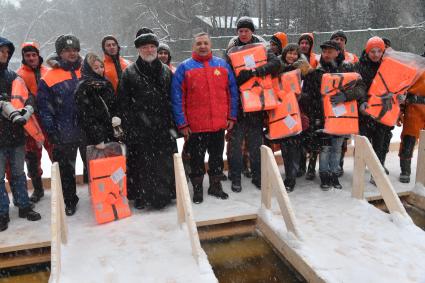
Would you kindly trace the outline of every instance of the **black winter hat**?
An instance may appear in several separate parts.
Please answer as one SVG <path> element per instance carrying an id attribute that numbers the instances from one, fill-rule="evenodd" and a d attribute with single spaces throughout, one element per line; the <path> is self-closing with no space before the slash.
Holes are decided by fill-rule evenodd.
<path id="1" fill-rule="evenodd" d="M 171 55 L 171 51 L 169 46 L 165 43 L 161 42 L 160 44 L 159 42 L 158 51 L 158 52 L 162 50 L 163 50 L 167 51 L 169 55 Z"/>
<path id="2" fill-rule="evenodd" d="M 337 31 L 332 34 L 330 38 L 330 40 L 334 40 L 332 39 L 339 37 L 344 38 L 346 44 L 347 42 L 347 37 L 345 33 L 341 30 L 339 31 Z"/>
<path id="3" fill-rule="evenodd" d="M 107 40 L 112 40 L 116 43 L 118 47 L 118 52 L 120 49 L 120 47 L 117 38 L 112 35 L 109 35 L 105 36 L 102 40 L 102 49 L 104 53 L 105 51 L 105 44 Z"/>
<path id="4" fill-rule="evenodd" d="M 241 17 L 237 22 L 237 30 L 241 28 L 247 28 L 251 30 L 253 32 L 255 31 L 255 27 L 252 19 L 249 17 L 243 16 L 245 17 Z"/>
<path id="5" fill-rule="evenodd" d="M 382 40 L 384 41 L 385 45 L 389 46 L 390 48 L 392 44 L 390 39 L 383 37 Z"/>
<path id="6" fill-rule="evenodd" d="M 340 47 L 339 46 L 336 42 L 329 40 L 324 42 L 320 45 L 321 50 L 322 49 L 328 48 L 332 48 L 338 51 L 340 51 Z"/>
<path id="7" fill-rule="evenodd" d="M 159 41 L 157 37 L 151 29 L 144 27 L 138 31 L 136 35 L 136 39 L 134 41 L 135 47 L 138 48 L 143 45 L 150 44 L 154 44 L 157 48 L 159 45 Z"/>
<path id="8" fill-rule="evenodd" d="M 79 53 L 80 49 L 80 44 L 79 40 L 76 36 L 69 34 L 65 35 L 62 35 L 58 37 L 55 43 L 55 47 L 57 55 L 61 55 L 59 54 L 66 48 L 71 48 L 76 49 Z"/>

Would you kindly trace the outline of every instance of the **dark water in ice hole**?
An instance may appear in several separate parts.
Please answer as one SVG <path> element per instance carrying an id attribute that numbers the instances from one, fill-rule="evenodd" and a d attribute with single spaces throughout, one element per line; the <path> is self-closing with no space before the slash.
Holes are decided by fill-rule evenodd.
<path id="1" fill-rule="evenodd" d="M 307 282 L 298 274 L 296 274 L 288 264 L 282 260 L 269 244 L 260 236 L 256 234 L 247 234 L 249 235 L 227 237 L 211 240 L 201 241 L 202 247 L 208 256 L 209 261 L 213 268 L 214 272 L 220 283 L 266 283 L 277 282 L 290 283 Z"/>

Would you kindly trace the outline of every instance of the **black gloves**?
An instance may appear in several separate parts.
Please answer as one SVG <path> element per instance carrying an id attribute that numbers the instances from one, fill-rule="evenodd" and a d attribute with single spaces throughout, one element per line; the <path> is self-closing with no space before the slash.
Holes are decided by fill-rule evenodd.
<path id="1" fill-rule="evenodd" d="M 332 104 L 334 105 L 338 104 L 343 103 L 346 101 L 347 101 L 347 97 L 345 93 L 344 92 L 340 92 L 338 93 L 330 98 Z"/>
<path id="2" fill-rule="evenodd" d="M 246 82 L 250 79 L 255 76 L 255 72 L 251 70 L 242 70 L 236 78 L 236 83 L 237 81 L 238 86 L 240 86 Z"/>

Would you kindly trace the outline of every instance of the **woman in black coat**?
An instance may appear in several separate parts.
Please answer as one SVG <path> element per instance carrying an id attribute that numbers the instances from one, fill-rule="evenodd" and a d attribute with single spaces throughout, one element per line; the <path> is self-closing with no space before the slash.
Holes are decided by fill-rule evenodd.
<path id="1" fill-rule="evenodd" d="M 98 56 L 93 53 L 88 53 L 84 60 L 82 68 L 82 77 L 78 85 L 75 96 L 77 107 L 78 122 L 85 133 L 87 141 L 87 145 L 94 145 L 99 149 L 105 149 L 105 143 L 115 140 L 111 121 L 114 116 L 115 108 L 115 97 L 112 85 L 104 76 L 104 68 L 102 60 Z"/>

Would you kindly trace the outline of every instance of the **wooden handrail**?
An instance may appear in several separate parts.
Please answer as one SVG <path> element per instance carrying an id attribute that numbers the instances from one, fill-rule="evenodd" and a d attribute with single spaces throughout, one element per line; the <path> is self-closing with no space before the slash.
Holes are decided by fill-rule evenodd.
<path id="1" fill-rule="evenodd" d="M 291 232 L 300 239 L 300 234 L 290 200 L 283 182 L 273 153 L 269 147 L 263 145 L 261 148 L 261 201 L 263 208 L 270 210 L 271 208 L 271 199 L 273 194 L 278 202 L 287 230 Z"/>
<path id="2" fill-rule="evenodd" d="M 416 179 L 415 183 L 417 184 L 419 183 L 425 186 L 425 130 L 422 130 L 420 133 L 417 162 Z"/>
<path id="3" fill-rule="evenodd" d="M 365 182 L 364 178 L 366 166 L 368 167 L 371 172 L 377 186 L 390 213 L 397 212 L 406 217 L 410 217 L 407 213 L 384 170 L 384 169 L 372 147 L 368 139 L 363 136 L 355 135 L 355 154 L 354 163 L 353 180 L 352 197 L 359 199 L 364 199 L 364 194 Z"/>
<path id="4" fill-rule="evenodd" d="M 51 175 L 51 272 L 49 280 L 49 283 L 56 283 L 60 282 L 61 264 L 61 245 L 67 243 L 68 237 L 68 231 L 66 222 L 65 209 L 60 174 L 59 166 L 57 162 L 52 164 Z"/>
<path id="5" fill-rule="evenodd" d="M 182 160 L 181 155 L 177 153 L 173 155 L 174 161 L 174 165 L 176 188 L 176 198 L 178 223 L 181 228 L 185 222 L 186 223 L 188 230 L 192 248 L 192 254 L 198 264 L 200 263 L 200 259 L 203 252 L 200 243 L 197 227 L 193 216 L 192 205 L 189 192 L 188 184 L 186 178 Z"/>

